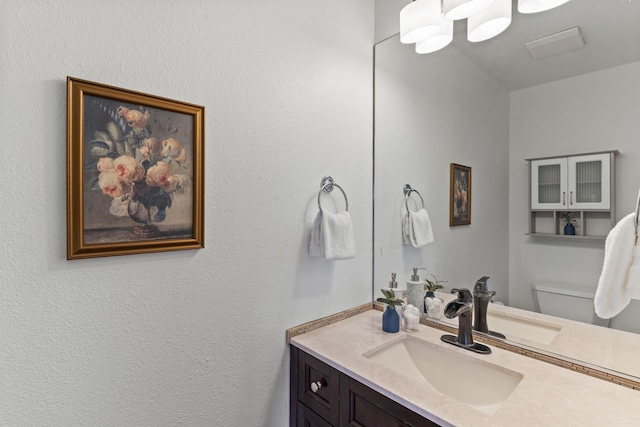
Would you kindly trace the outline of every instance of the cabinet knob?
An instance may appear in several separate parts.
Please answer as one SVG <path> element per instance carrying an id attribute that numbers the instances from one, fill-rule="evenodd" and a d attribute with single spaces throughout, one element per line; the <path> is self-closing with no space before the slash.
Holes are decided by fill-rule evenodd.
<path id="1" fill-rule="evenodd" d="M 566 205 L 566 192 L 563 192 L 563 200 L 562 204 L 565 205 Z"/>
<path id="2" fill-rule="evenodd" d="M 573 191 L 570 191 L 570 205 L 573 205 Z"/>
<path id="3" fill-rule="evenodd" d="M 323 388 L 322 387 L 322 383 L 320 381 L 316 381 L 311 383 L 311 390 L 313 393 L 317 393 L 319 389 Z"/>

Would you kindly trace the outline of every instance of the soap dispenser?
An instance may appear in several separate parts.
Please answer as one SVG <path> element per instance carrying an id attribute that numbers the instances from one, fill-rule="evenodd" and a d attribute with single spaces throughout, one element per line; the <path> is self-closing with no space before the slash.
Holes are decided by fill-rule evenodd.
<path id="1" fill-rule="evenodd" d="M 411 280 L 407 282 L 407 303 L 412 305 L 419 309 L 423 314 L 424 310 L 424 296 L 425 281 L 421 281 L 418 275 L 418 270 L 425 270 L 425 268 L 418 268 L 414 267 L 412 277 L 411 275 Z"/>

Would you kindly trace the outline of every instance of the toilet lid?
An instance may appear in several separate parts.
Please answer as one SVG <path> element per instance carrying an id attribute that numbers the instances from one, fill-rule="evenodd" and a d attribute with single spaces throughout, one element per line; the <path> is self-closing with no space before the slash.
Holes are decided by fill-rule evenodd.
<path id="1" fill-rule="evenodd" d="M 534 283 L 533 288 L 539 292 L 545 292 L 590 299 L 594 300 L 595 291 L 580 285 L 552 282 Z"/>

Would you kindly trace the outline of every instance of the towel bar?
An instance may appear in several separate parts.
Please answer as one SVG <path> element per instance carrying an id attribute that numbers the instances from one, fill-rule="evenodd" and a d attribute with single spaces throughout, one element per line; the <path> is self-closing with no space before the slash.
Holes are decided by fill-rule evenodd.
<path id="1" fill-rule="evenodd" d="M 422 207 L 424 210 L 425 206 L 424 200 L 419 192 L 411 187 L 409 184 L 405 184 L 403 188 L 403 190 L 405 197 L 405 204 L 407 211 L 408 212 L 409 212 L 408 201 L 408 199 L 412 192 L 415 192 L 420 198 L 422 203 Z"/>
<path id="2" fill-rule="evenodd" d="M 318 194 L 318 206 L 321 212 L 322 211 L 321 202 L 321 196 L 322 192 L 329 193 L 333 191 L 334 187 L 337 187 L 342 193 L 344 197 L 346 205 L 345 211 L 348 212 L 349 204 L 347 196 L 344 190 L 339 185 L 335 183 L 334 179 L 330 176 L 324 176 L 321 182 L 320 190 Z"/>

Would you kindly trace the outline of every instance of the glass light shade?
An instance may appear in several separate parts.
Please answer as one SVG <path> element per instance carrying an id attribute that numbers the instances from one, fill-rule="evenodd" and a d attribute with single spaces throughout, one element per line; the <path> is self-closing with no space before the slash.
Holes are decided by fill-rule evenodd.
<path id="1" fill-rule="evenodd" d="M 528 14 L 541 12 L 555 8 L 566 3 L 571 0 L 518 0 L 518 11 L 523 14 Z"/>
<path id="2" fill-rule="evenodd" d="M 484 11 L 469 17 L 467 23 L 467 37 L 470 42 L 480 42 L 491 38 L 501 33 L 511 24 L 512 18 L 512 0 L 496 0 L 494 4 Z"/>
<path id="3" fill-rule="evenodd" d="M 453 40 L 453 28 L 454 24 L 453 21 L 446 19 L 442 13 L 441 18 L 441 26 L 439 32 L 431 37 L 421 42 L 417 43 L 415 49 L 416 53 L 423 54 L 431 53 L 441 49 L 448 45 Z"/>
<path id="4" fill-rule="evenodd" d="M 406 44 L 415 43 L 424 40 L 437 33 L 440 27 L 440 17 L 441 13 L 440 6 L 440 0 L 416 0 L 403 8 L 400 13 L 400 41 Z"/>
<path id="5" fill-rule="evenodd" d="M 493 5 L 496 0 L 443 0 L 443 11 L 446 18 L 450 20 L 458 20 L 467 18 L 484 10 Z"/>

